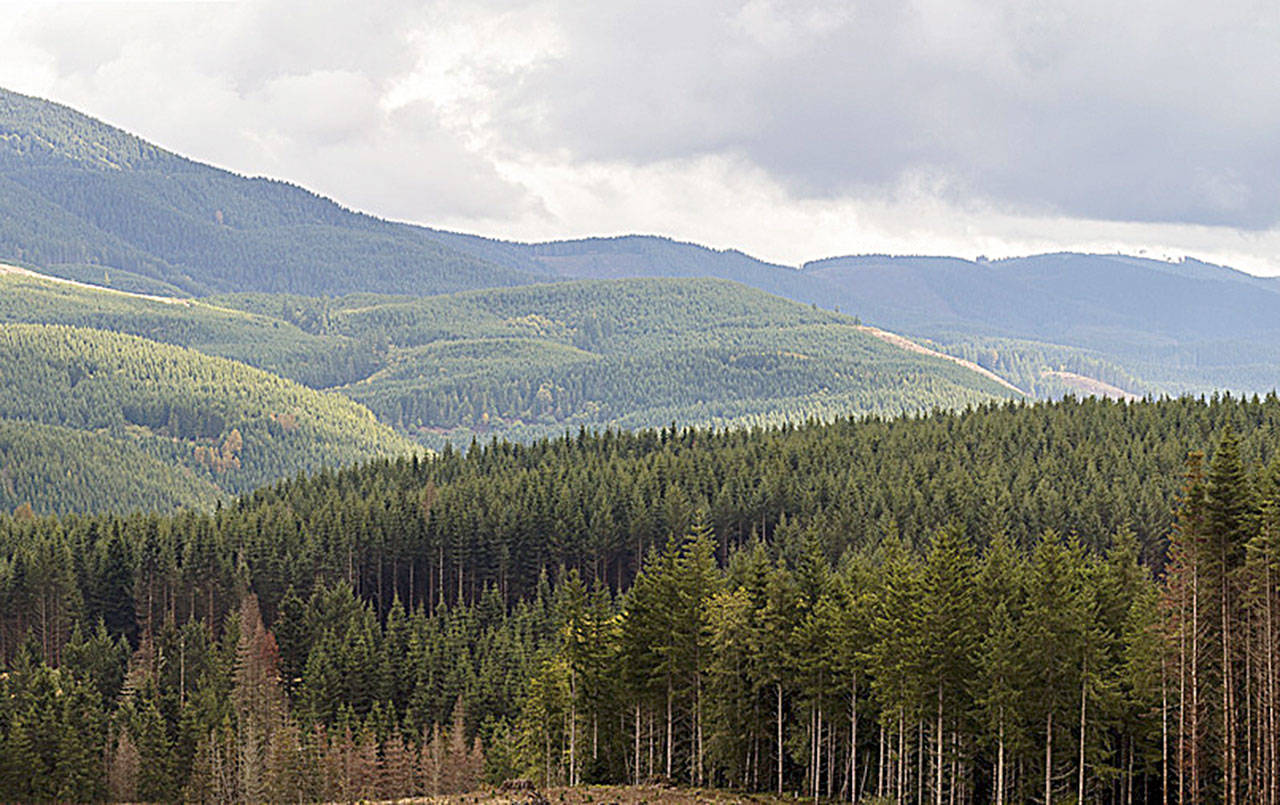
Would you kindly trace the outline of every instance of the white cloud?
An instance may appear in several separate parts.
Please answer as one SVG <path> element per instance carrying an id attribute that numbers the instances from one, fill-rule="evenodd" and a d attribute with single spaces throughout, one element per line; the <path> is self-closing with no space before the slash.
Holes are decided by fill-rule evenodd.
<path id="1" fill-rule="evenodd" d="M 639 231 L 740 248 L 789 264 L 831 254 L 872 251 L 1001 255 L 1060 248 L 1190 253 L 1257 271 L 1280 273 L 1280 105 L 1265 79 L 1280 70 L 1280 10 L 1268 4 L 1082 0 L 1072 3 L 959 0 L 732 0 L 581 3 L 564 0 L 398 0 L 370 3 L 251 1 L 235 3 L 3 3 L 0 12 L 0 85 L 68 103 L 185 154 L 242 172 L 277 176 L 389 217 L 525 239 Z"/>

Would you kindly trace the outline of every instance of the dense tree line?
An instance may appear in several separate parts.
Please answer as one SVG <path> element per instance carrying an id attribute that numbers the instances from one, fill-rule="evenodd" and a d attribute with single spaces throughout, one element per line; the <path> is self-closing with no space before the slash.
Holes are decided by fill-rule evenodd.
<path id="1" fill-rule="evenodd" d="M 553 782 L 627 781 L 659 775 L 680 781 L 829 797 L 942 801 L 1162 801 L 1267 801 L 1275 785 L 1274 542 L 1277 477 L 1274 436 L 1280 398 L 1123 404 L 1098 401 L 996 405 L 957 414 L 730 432 L 675 430 L 580 435 L 526 445 L 499 443 L 300 478 L 262 490 L 214 513 L 36 517 L 28 508 L 0 517 L 1 799 L 317 799 L 441 792 L 518 774 Z M 1214 454 L 1205 472 L 1186 456 L 1201 448 Z"/>

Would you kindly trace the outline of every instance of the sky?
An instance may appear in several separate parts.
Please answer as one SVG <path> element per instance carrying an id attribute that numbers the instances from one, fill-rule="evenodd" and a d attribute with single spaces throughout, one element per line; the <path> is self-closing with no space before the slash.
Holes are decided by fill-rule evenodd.
<path id="1" fill-rule="evenodd" d="M 631 233 L 657 234 L 745 252 L 786 265 L 853 252 L 997 257 L 1066 249 L 1208 259 L 1260 274 L 1280 274 L 1280 4 L 1247 0 L 1078 0 L 1050 3 L 1033 0 L 643 0 L 280 2 L 0 2 L 0 86 L 71 105 L 179 153 L 238 172 L 285 179 L 379 216 L 504 238 L 530 240 Z"/>

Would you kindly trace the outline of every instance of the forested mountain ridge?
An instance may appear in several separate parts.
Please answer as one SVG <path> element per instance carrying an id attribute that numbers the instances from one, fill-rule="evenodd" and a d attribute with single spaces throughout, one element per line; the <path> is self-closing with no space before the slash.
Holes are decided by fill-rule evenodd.
<path id="1" fill-rule="evenodd" d="M 331 329 L 353 339 L 384 338 L 395 347 L 384 369 L 340 389 L 399 427 L 507 433 L 523 439 L 579 427 L 651 427 L 672 422 L 729 426 L 858 414 L 890 415 L 935 407 L 958 408 L 1011 393 L 975 372 L 879 342 L 842 315 L 794 304 L 724 280 L 654 280 L 584 281 L 483 291 L 331 310 Z"/>
<path id="2" fill-rule="evenodd" d="M 43 477 L 48 484 L 5 484 L 0 493 L 8 508 L 24 503 L 41 512 L 107 508 L 164 506 L 165 502 L 197 505 L 211 503 L 216 489 L 228 493 L 243 492 L 284 476 L 384 455 L 403 455 L 414 447 L 377 422 L 368 410 L 337 395 L 326 395 L 235 362 L 135 337 L 82 328 L 31 324 L 0 324 L 0 416 L 13 436 L 4 470 L 6 476 Z M 131 446 L 109 460 L 109 468 L 98 494 L 87 496 L 73 475 L 80 463 L 103 460 L 121 443 Z M 72 456 L 50 449 L 53 443 L 83 446 L 84 455 Z M 80 433 L 77 441 L 64 432 L 16 427 L 22 423 L 59 427 Z M 121 492 L 144 479 L 154 485 L 149 494 Z M 126 463 L 140 451 L 151 457 L 151 464 L 136 467 Z M 172 479 L 148 467 L 158 462 L 171 468 Z"/>
<path id="3" fill-rule="evenodd" d="M 657 426 L 670 423 L 740 425 L 873 413 L 884 415 L 964 406 L 1016 393 L 979 373 L 877 341 L 848 317 L 787 301 L 728 281 L 681 279 L 567 282 L 427 297 L 391 297 L 363 294 L 334 299 L 272 294 L 215 296 L 172 303 L 56 282 L 30 275 L 0 276 L 0 322 L 56 323 L 128 333 L 246 362 L 317 389 L 332 389 L 370 407 L 379 418 L 432 447 L 500 434 L 526 440 L 582 427 Z"/>
<path id="4" fill-rule="evenodd" d="M 1238 271 L 1193 260 L 1175 263 L 1117 255 L 1087 255 L 1066 253 L 981 262 L 944 258 L 846 257 L 807 264 L 802 271 L 831 287 L 843 304 L 855 304 L 859 315 L 892 329 L 949 343 L 979 345 L 985 338 L 1013 353 L 1027 341 L 1073 347 L 1103 359 L 1140 380 L 1146 386 L 1132 391 L 1205 392 L 1223 388 L 1262 393 L 1274 389 L 1280 360 L 1280 279 L 1255 277 Z"/>
<path id="5" fill-rule="evenodd" d="M 595 434 L 387 461 L 280 483 L 212 513 L 45 518 L 0 514 L 0 797 L 21 800 L 344 800 L 444 793 L 520 775 L 550 784 L 635 780 L 659 773 L 681 782 L 871 802 L 890 800 L 1157 802 L 1164 800 L 1250 802 L 1280 784 L 1266 758 L 1280 757 L 1280 684 L 1265 661 L 1277 620 L 1275 512 L 1280 504 L 1280 398 L 990 405 L 962 413 L 721 432 L 694 429 Z"/>
<path id="6" fill-rule="evenodd" d="M 0 89 L 0 256 L 71 278 L 130 283 L 130 287 L 198 294 L 213 291 L 288 291 L 323 294 L 370 290 L 423 293 L 529 282 L 529 273 L 510 270 L 443 246 L 421 228 L 387 222 L 343 208 L 336 203 L 284 182 L 239 176 L 170 153 L 115 128 L 57 104 Z"/>
<path id="7" fill-rule="evenodd" d="M 180 508 L 207 509 L 229 496 L 205 471 L 191 468 L 175 452 L 138 439 L 136 435 L 99 432 L 0 418 L 0 506 L 10 511 L 29 506 L 34 513 L 67 512 L 146 511 L 169 512 Z"/>

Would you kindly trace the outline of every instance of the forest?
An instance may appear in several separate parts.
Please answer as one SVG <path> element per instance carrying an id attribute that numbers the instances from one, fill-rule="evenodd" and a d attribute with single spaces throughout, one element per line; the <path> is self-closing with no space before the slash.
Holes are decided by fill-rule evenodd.
<path id="1" fill-rule="evenodd" d="M 57 324 L 125 333 L 250 364 L 315 389 L 333 391 L 371 409 L 382 422 L 430 449 L 495 435 L 521 441 L 559 435 L 579 427 L 659 427 L 675 422 L 691 425 L 766 424 L 869 413 L 884 415 L 963 406 L 1010 394 L 1009 390 L 954 364 L 891 347 L 859 330 L 854 318 L 783 300 L 728 281 L 684 279 L 567 282 L 414 298 L 364 294 L 335 298 L 264 294 L 237 294 L 169 302 L 54 282 L 31 276 L 0 276 L 0 322 Z"/>
<path id="2" fill-rule="evenodd" d="M 453 792 L 522 775 L 543 785 L 653 780 L 859 802 L 1276 802 L 1277 784 L 1276 573 L 1280 571 L 1279 397 L 1118 403 L 1098 400 L 989 404 L 961 412 L 736 430 L 686 429 L 588 433 L 525 444 L 498 442 L 304 476 L 261 489 L 215 511 L 39 517 L 27 506 L 0 517 L 0 800 L 324 800 Z"/>

